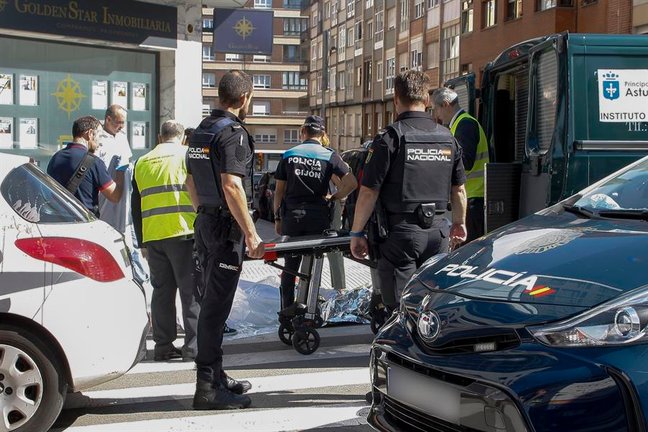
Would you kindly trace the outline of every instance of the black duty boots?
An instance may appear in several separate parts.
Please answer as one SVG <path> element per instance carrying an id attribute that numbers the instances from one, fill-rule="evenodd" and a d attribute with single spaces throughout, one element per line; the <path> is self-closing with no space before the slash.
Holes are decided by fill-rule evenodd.
<path id="1" fill-rule="evenodd" d="M 193 408 L 196 410 L 216 410 L 239 409 L 246 408 L 251 405 L 251 399 L 247 396 L 241 394 L 237 394 L 222 385 L 217 385 L 207 381 L 198 381 L 196 385 L 196 390 L 193 401 Z M 241 383 L 247 383 L 249 391 L 250 386 L 249 382 L 244 381 L 240 382 L 232 379 L 233 382 L 240 386 L 241 392 L 246 391 L 245 386 Z"/>
<path id="2" fill-rule="evenodd" d="M 230 377 L 223 371 L 221 371 L 221 381 L 226 388 L 230 391 L 236 394 L 240 395 L 250 390 L 252 386 L 250 382 L 245 380 L 238 381 Z"/>

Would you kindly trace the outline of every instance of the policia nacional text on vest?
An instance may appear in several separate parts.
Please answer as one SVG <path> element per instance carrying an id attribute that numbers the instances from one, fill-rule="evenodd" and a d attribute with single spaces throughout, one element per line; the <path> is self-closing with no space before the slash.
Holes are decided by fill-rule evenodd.
<path id="1" fill-rule="evenodd" d="M 479 141 L 476 149 L 475 160 L 472 169 L 466 171 L 466 186 L 465 184 L 467 198 L 484 198 L 484 178 L 485 164 L 489 162 L 489 156 L 487 140 L 484 132 L 475 118 L 471 116 L 467 113 L 463 111 L 455 120 L 450 128 L 451 132 L 454 136 L 461 121 L 473 121 L 478 125 L 479 135 Z"/>
<path id="2" fill-rule="evenodd" d="M 203 179 L 194 183 L 200 204 L 198 211 L 232 219 L 231 228 L 228 233 L 222 233 L 233 241 L 238 241 L 242 235 L 241 230 L 235 222 L 229 211 L 225 200 L 220 175 L 216 174 L 221 172 L 221 162 L 214 146 L 221 134 L 230 132 L 237 128 L 244 128 L 244 126 L 231 118 L 227 117 L 216 117 L 212 115 L 204 119 L 192 134 L 187 152 L 187 163 L 191 163 L 191 172 L 193 177 Z M 247 153 L 243 146 L 250 145 L 249 159 L 245 161 L 247 174 L 243 180 L 243 185 L 249 207 L 252 202 L 252 188 L 254 147 L 253 138 L 248 133 L 249 142 L 240 142 L 242 156 Z"/>
<path id="3" fill-rule="evenodd" d="M 188 193 L 185 186 L 186 175 L 185 157 L 187 148 L 179 145 L 162 143 L 157 145 L 152 151 L 139 158 L 135 166 L 134 176 L 140 193 L 141 201 L 142 233 L 144 242 L 160 240 L 193 234 L 193 226 L 196 216 Z"/>
<path id="4" fill-rule="evenodd" d="M 422 130 L 408 125 L 403 122 L 398 122 L 393 125 L 388 126 L 385 133 L 391 133 L 400 148 L 392 164 L 381 192 L 381 203 L 387 215 L 400 214 L 415 214 L 419 225 L 423 228 L 431 228 L 433 221 L 434 215 L 446 212 L 450 207 L 451 181 L 455 155 L 455 142 L 452 136 L 446 132 Z"/>

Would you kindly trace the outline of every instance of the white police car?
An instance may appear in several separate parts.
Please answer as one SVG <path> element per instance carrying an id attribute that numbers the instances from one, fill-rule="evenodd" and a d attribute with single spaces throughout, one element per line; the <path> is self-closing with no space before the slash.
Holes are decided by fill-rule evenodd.
<path id="1" fill-rule="evenodd" d="M 149 323 L 143 290 L 133 280 L 130 258 L 121 235 L 91 214 L 61 186 L 22 156 L 0 154 L 0 431 L 48 430 L 61 411 L 67 392 L 78 391 L 118 377 L 126 372 L 143 357 Z"/>

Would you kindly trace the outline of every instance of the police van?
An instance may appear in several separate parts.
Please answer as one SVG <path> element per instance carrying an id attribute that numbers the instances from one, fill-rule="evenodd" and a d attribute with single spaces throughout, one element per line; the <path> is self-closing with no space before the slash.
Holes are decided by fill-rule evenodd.
<path id="1" fill-rule="evenodd" d="M 472 114 L 477 112 L 489 142 L 490 163 L 485 166 L 485 210 L 486 230 L 490 231 L 567 198 L 579 190 L 648 153 L 648 37 L 637 35 L 606 35 L 561 33 L 522 42 L 507 49 L 484 68 L 479 91 L 475 87 L 475 74 L 468 74 L 444 83 L 458 92 L 461 106 Z"/>

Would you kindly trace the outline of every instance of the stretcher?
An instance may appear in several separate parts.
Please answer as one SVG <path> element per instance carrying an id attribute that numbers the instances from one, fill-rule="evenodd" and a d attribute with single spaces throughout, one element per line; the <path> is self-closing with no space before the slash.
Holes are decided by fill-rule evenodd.
<path id="1" fill-rule="evenodd" d="M 350 246 L 351 238 L 346 231 L 327 230 L 321 235 L 314 235 L 294 237 L 282 236 L 265 244 L 265 253 L 263 258 L 265 263 L 286 272 L 299 278 L 295 300 L 293 305 L 281 310 L 279 314 L 280 325 L 278 332 L 279 339 L 284 343 L 292 346 L 298 352 L 305 355 L 311 354 L 319 348 L 320 338 L 317 328 L 322 327 L 323 321 L 318 303 L 324 254 L 337 251 L 342 252 L 345 256 L 350 257 Z M 300 270 L 292 272 L 276 262 L 279 258 L 298 255 L 303 257 Z M 369 261 L 363 260 L 355 260 L 364 264 L 371 265 Z"/>

